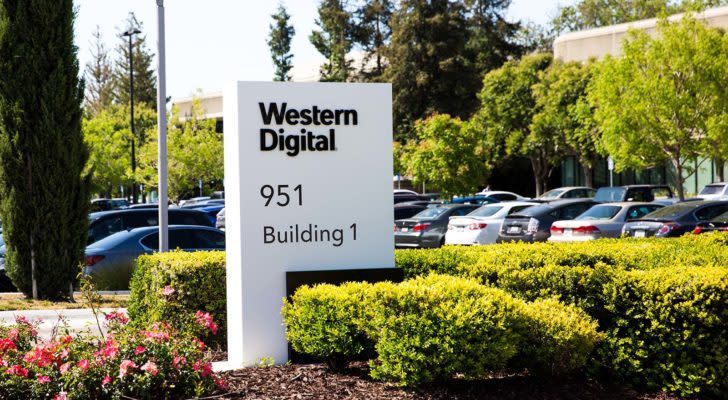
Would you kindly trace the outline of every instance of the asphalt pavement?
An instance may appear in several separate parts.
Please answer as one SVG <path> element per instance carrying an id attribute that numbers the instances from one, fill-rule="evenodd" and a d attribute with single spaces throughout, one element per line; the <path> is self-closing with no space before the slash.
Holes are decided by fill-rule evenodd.
<path id="1" fill-rule="evenodd" d="M 64 309 L 60 310 L 36 310 L 14 311 L 6 311 L 0 312 L 0 324 L 5 325 L 13 324 L 15 320 L 16 316 L 23 316 L 30 321 L 40 321 L 39 329 L 39 337 L 46 339 L 51 337 L 54 329 L 65 329 L 66 326 L 71 333 L 76 333 L 87 331 L 93 334 L 98 334 L 98 329 L 95 318 L 91 309 Z M 126 309 L 119 309 L 105 308 L 100 310 L 107 313 L 114 311 L 119 311 L 126 312 Z M 103 328 L 104 315 L 100 313 L 99 320 Z"/>

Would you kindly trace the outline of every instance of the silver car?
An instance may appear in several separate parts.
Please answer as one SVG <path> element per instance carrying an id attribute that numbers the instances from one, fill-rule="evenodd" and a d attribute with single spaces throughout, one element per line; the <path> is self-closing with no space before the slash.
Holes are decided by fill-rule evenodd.
<path id="1" fill-rule="evenodd" d="M 129 288 L 129 282 L 137 259 L 140 255 L 154 253 L 158 248 L 158 227 L 142 227 L 118 232 L 88 246 L 85 255 L 85 273 L 91 276 L 99 289 L 112 290 L 125 290 Z M 225 236 L 223 232 L 215 228 L 190 225 L 174 225 L 169 227 L 169 249 L 180 249 L 186 251 L 213 250 L 225 250 Z"/>
<path id="2" fill-rule="evenodd" d="M 568 242 L 587 241 L 602 238 L 616 238 L 621 235 L 623 227 L 627 221 L 639 218 L 663 206 L 655 203 L 637 202 L 620 202 L 616 203 L 597 204 L 572 220 L 555 221 L 551 227 L 551 235 L 548 241 L 555 242 Z"/>

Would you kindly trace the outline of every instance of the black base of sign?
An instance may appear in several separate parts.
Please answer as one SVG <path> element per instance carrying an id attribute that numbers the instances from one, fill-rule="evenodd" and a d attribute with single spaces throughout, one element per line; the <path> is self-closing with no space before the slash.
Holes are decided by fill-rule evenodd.
<path id="1" fill-rule="evenodd" d="M 397 283 L 403 281 L 404 277 L 402 268 L 379 268 L 377 269 L 359 269 L 339 270 L 317 271 L 306 271 L 286 272 L 286 295 L 290 298 L 298 288 L 304 285 L 327 284 L 341 284 L 347 282 L 363 282 L 374 283 L 388 281 Z M 289 344 L 289 358 L 292 362 L 303 363 L 317 361 L 309 356 L 295 352 Z"/>

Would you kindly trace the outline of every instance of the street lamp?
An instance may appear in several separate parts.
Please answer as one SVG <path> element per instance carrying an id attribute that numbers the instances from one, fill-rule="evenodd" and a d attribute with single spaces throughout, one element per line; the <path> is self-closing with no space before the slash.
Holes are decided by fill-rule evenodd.
<path id="1" fill-rule="evenodd" d="M 167 144 L 166 87 L 166 67 L 165 44 L 165 29 L 164 0 L 156 0 L 157 5 L 158 27 L 158 89 L 157 95 L 158 133 L 158 179 L 159 201 L 158 213 L 159 221 L 159 252 L 167 252 L 169 248 L 168 225 L 168 183 Z"/>
<path id="2" fill-rule="evenodd" d="M 134 175 L 136 170 L 135 149 L 135 140 L 136 136 L 134 124 L 134 82 L 133 59 L 133 44 L 132 39 L 133 35 L 142 33 L 139 29 L 131 28 L 122 34 L 122 36 L 128 37 L 129 49 L 130 92 L 130 125 L 132 137 L 131 140 L 131 160 L 132 174 Z M 132 203 L 137 204 L 137 189 L 135 180 L 132 177 Z"/>

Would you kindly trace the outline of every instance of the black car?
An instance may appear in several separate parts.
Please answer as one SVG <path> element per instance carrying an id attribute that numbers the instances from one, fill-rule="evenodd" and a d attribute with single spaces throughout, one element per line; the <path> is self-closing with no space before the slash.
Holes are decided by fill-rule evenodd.
<path id="1" fill-rule="evenodd" d="M 158 209 L 128 209 L 126 210 L 121 210 L 93 213 L 89 215 L 89 224 L 87 244 L 91 244 L 122 230 L 127 230 L 140 227 L 153 226 L 158 226 Z M 169 225 L 194 225 L 214 227 L 214 223 L 210 219 L 207 214 L 201 211 L 190 209 L 168 209 L 168 221 Z"/>
<path id="2" fill-rule="evenodd" d="M 478 205 L 470 204 L 446 204 L 428 208 L 408 219 L 396 220 L 394 228 L 395 234 L 395 246 L 399 248 L 436 248 L 443 245 L 448 227 L 449 218 L 452 217 L 466 215 L 478 208 Z"/>
<path id="3" fill-rule="evenodd" d="M 393 198 L 394 204 L 416 201 L 430 201 L 429 198 L 421 195 L 408 193 L 394 193 Z"/>
<path id="4" fill-rule="evenodd" d="M 650 213 L 636 220 L 626 223 L 623 228 L 623 234 L 632 237 L 677 237 L 694 230 L 699 223 L 710 221 L 722 214 L 728 212 L 728 201 L 692 201 L 668 206 Z"/>
<path id="5" fill-rule="evenodd" d="M 726 212 L 708 221 L 699 222 L 696 226 L 693 232 L 697 234 L 708 232 L 719 231 L 728 231 L 728 212 Z"/>
<path id="6" fill-rule="evenodd" d="M 513 214 L 506 216 L 500 230 L 497 243 L 517 241 L 532 242 L 537 242 L 546 241 L 550 236 L 550 229 L 553 222 L 561 220 L 571 220 L 584 212 L 597 203 L 591 199 L 570 199 L 566 200 L 559 200 L 541 205 L 532 206 Z"/>
<path id="7" fill-rule="evenodd" d="M 99 198 L 92 200 L 90 208 L 91 212 L 95 212 L 108 211 L 114 210 L 125 209 L 129 207 L 129 202 L 125 199 L 118 198 L 114 199 Z"/>
<path id="8" fill-rule="evenodd" d="M 411 204 L 414 203 L 421 203 L 419 202 L 413 202 L 411 203 L 400 203 L 394 205 L 394 220 L 406 219 L 411 217 L 426 209 L 428 206 L 421 204 Z"/>
<path id="9" fill-rule="evenodd" d="M 641 202 L 650 202 L 662 199 L 671 199 L 675 197 L 670 187 L 666 185 L 625 185 L 627 186 L 607 187 L 599 188 L 594 196 L 593 200 L 600 203 L 615 202 L 626 202 L 630 201 Z"/>

